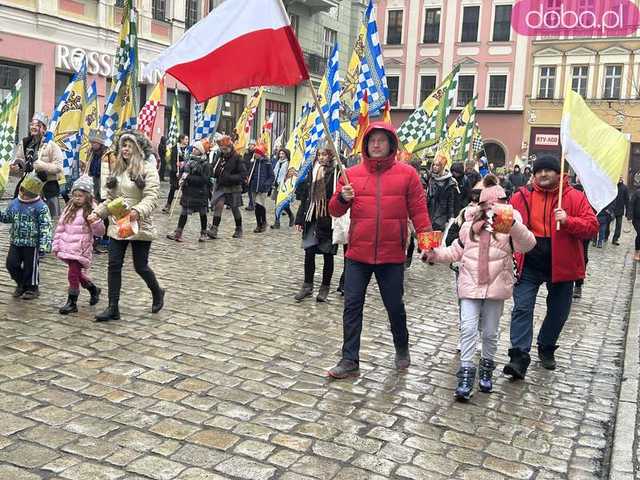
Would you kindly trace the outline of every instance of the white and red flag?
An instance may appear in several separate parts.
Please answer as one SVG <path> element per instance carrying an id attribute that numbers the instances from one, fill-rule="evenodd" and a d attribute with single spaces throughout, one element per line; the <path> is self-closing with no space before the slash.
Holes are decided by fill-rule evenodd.
<path id="1" fill-rule="evenodd" d="M 162 78 L 155 87 L 147 101 L 138 114 L 137 125 L 137 129 L 142 132 L 151 140 L 153 136 L 153 130 L 157 114 L 158 107 L 161 101 L 162 93 L 164 90 L 164 82 Z"/>
<path id="2" fill-rule="evenodd" d="M 167 49 L 146 67 L 145 74 L 157 69 L 170 74 L 186 86 L 200 103 L 209 98 L 241 88 L 266 85 L 295 85 L 309 77 L 301 49 L 281 0 L 234 0 L 224 2 L 188 30 L 178 42 Z"/>

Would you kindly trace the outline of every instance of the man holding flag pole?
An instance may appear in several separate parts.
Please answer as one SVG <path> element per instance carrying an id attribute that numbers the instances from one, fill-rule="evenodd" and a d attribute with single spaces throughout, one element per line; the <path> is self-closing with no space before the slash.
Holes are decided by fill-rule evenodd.
<path id="1" fill-rule="evenodd" d="M 561 128 L 563 151 L 561 161 L 550 155 L 540 156 L 533 164 L 533 180 L 531 185 L 520 188 L 511 199 L 512 206 L 522 215 L 523 223 L 536 235 L 536 247 L 525 255 L 516 254 L 519 277 L 514 289 L 514 304 L 511 320 L 509 362 L 504 368 L 504 373 L 518 380 L 525 377 L 530 361 L 530 351 L 533 339 L 533 318 L 539 286 L 545 282 L 548 292 L 546 314 L 537 337 L 538 356 L 543 367 L 553 371 L 556 367 L 555 351 L 558 347 L 558 339 L 570 313 L 575 282 L 585 278 L 585 262 L 583 252 L 583 241 L 591 238 L 598 232 L 598 223 L 592 207 L 599 211 L 614 199 L 617 191 L 615 183 L 621 172 L 629 147 L 623 134 L 599 119 L 587 106 L 578 94 L 569 88 L 565 98 Z M 565 159 L 570 163 L 583 184 L 586 195 L 570 186 L 565 171 Z"/>

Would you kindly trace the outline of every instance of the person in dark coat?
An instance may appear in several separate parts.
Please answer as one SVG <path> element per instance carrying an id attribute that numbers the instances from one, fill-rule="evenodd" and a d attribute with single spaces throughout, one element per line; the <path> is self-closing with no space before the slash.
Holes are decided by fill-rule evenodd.
<path id="1" fill-rule="evenodd" d="M 248 206 L 244 209 L 248 211 L 253 211 L 255 207 L 254 199 L 252 194 L 249 190 L 247 185 L 248 177 L 252 169 L 254 156 L 254 152 L 256 145 L 255 140 L 250 140 L 247 146 L 247 151 L 242 155 L 242 160 L 247 176 L 244 180 L 243 187 L 243 193 L 248 193 Z"/>
<path id="2" fill-rule="evenodd" d="M 467 161 L 465 164 L 465 172 L 463 180 L 464 202 L 463 201 L 465 208 L 471 200 L 471 193 L 475 186 L 482 180 L 482 176 L 480 174 L 475 168 L 475 162 L 471 161 Z"/>
<path id="3" fill-rule="evenodd" d="M 449 220 L 455 218 L 454 211 L 454 202 L 456 190 L 456 183 L 450 172 L 446 170 L 443 162 L 435 161 L 431 168 L 431 174 L 427 189 L 427 204 L 433 230 L 444 231 Z"/>
<path id="4" fill-rule="evenodd" d="M 339 247 L 333 241 L 332 218 L 329 213 L 328 208 L 329 201 L 334 193 L 338 178 L 338 171 L 333 154 L 330 149 L 323 148 L 318 150 L 312 170 L 308 174 L 305 180 L 296 190 L 296 197 L 301 203 L 296 215 L 295 222 L 296 229 L 302 233 L 302 245 L 305 251 L 304 274 L 304 282 L 300 290 L 295 296 L 295 300 L 299 302 L 313 294 L 316 255 L 323 255 L 324 260 L 322 282 L 316 300 L 323 303 L 327 300 L 334 268 L 334 258 Z"/>
<path id="5" fill-rule="evenodd" d="M 623 218 L 628 210 L 629 200 L 629 194 L 627 186 L 625 185 L 622 177 L 620 177 L 617 186 L 617 196 L 614 202 L 613 211 L 615 219 L 615 229 L 612 241 L 612 245 L 619 245 L 619 240 L 622 228 Z"/>
<path id="6" fill-rule="evenodd" d="M 466 206 L 465 201 L 466 197 L 466 193 L 464 189 L 464 181 L 465 171 L 463 162 L 454 162 L 451 167 L 451 174 L 456 182 L 456 186 L 454 190 L 454 217 L 457 217 L 460 211 Z"/>
<path id="7" fill-rule="evenodd" d="M 634 260 L 640 262 L 640 185 L 636 185 L 636 190 L 631 199 L 628 206 L 627 213 L 628 218 L 632 223 L 636 233 L 635 244 L 635 251 Z"/>
<path id="8" fill-rule="evenodd" d="M 226 135 L 219 138 L 217 142 L 221 152 L 214 164 L 213 175 L 215 182 L 215 188 L 211 198 L 214 210 L 212 224 L 206 233 L 208 237 L 213 239 L 217 238 L 223 209 L 226 205 L 230 207 L 235 221 L 235 230 L 232 238 L 242 238 L 242 218 L 240 210 L 242 204 L 242 191 L 247 175 L 242 159 L 235 151 L 231 137 Z"/>
<path id="9" fill-rule="evenodd" d="M 166 136 L 161 136 L 157 149 L 158 153 L 158 157 L 159 173 L 160 181 L 164 181 L 166 170 Z"/>
<path id="10" fill-rule="evenodd" d="M 503 189 L 505 192 L 507 196 L 507 200 L 511 197 L 515 190 L 514 186 L 510 181 L 508 177 L 504 175 L 500 175 L 499 177 L 499 181 L 500 185 Z"/>
<path id="11" fill-rule="evenodd" d="M 200 223 L 201 229 L 199 238 L 199 242 L 203 242 L 207 240 L 206 229 L 207 231 L 207 213 L 210 187 L 211 169 L 208 156 L 210 149 L 210 142 L 206 139 L 194 142 L 189 158 L 186 163 L 179 184 L 182 192 L 180 202 L 182 209 L 176 230 L 171 234 L 167 235 L 168 239 L 182 242 L 183 231 L 189 215 L 193 213 L 198 213 L 200 218 Z"/>
<path id="12" fill-rule="evenodd" d="M 254 204 L 255 214 L 257 225 L 253 233 L 261 233 L 265 231 L 267 227 L 266 208 L 266 202 L 268 197 L 268 193 L 272 189 L 275 177 L 271 161 L 266 155 L 265 149 L 264 145 L 257 145 L 254 149 L 254 159 L 251 171 L 248 180 L 248 189 L 250 197 L 253 198 Z"/>
<path id="13" fill-rule="evenodd" d="M 169 213 L 176 193 L 179 188 L 178 182 L 181 169 L 184 164 L 186 151 L 189 141 L 189 137 L 185 134 L 180 134 L 178 141 L 178 145 L 174 145 L 171 150 L 169 162 L 167 166 L 170 183 L 170 189 L 165 207 L 162 210 L 163 213 Z"/>
<path id="14" fill-rule="evenodd" d="M 512 173 L 507 177 L 508 181 L 512 184 L 513 192 L 514 192 L 519 188 L 527 184 L 527 180 L 525 176 L 521 171 L 520 166 L 516 164 L 513 169 Z"/>

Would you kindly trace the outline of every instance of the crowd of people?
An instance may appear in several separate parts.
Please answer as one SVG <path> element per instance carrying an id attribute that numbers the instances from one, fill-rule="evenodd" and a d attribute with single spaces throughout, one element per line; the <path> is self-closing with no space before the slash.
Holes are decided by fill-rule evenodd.
<path id="1" fill-rule="evenodd" d="M 443 263 L 452 265 L 459 302 L 460 360 L 456 398 L 466 401 L 473 393 L 476 375 L 482 392 L 492 391 L 499 327 L 505 300 L 512 298 L 509 359 L 503 373 L 517 379 L 525 378 L 531 359 L 534 311 L 539 288 L 544 283 L 548 291 L 546 315 L 536 338 L 537 355 L 543 368 L 554 370 L 562 329 L 569 316 L 573 299 L 581 297 L 590 243 L 602 249 L 613 227 L 612 245 L 618 245 L 625 215 L 636 229 L 635 259 L 640 261 L 640 188 L 631 196 L 621 177 L 616 200 L 596 215 L 580 185 L 562 176 L 559 160 L 546 154 L 523 168 L 517 165 L 508 173 L 497 174 L 483 154 L 475 161 L 450 165 L 438 157 L 423 164 L 401 150 L 393 126 L 375 121 L 364 134 L 361 158 L 347 170 L 332 148 L 319 148 L 306 178 L 295 190 L 298 207 L 295 214 L 288 205 L 280 210 L 300 235 L 304 258 L 302 286 L 293 297 L 299 303 L 313 295 L 317 256 L 324 262 L 316 301 L 328 301 L 339 245 L 343 245 L 345 265 L 337 290 L 344 295 L 342 358 L 327 374 L 338 379 L 358 374 L 364 303 L 371 277 L 375 276 L 389 319 L 398 371 L 411 366 L 407 317 L 403 299 L 404 277 L 416 250 L 416 239 L 430 231 L 443 231 L 443 245 L 418 252 L 426 264 Z M 223 214 L 228 208 L 235 224 L 233 238 L 242 239 L 244 196 L 249 200 L 245 210 L 255 213 L 255 235 L 281 228 L 280 217 L 267 218 L 270 200 L 275 208 L 279 188 L 290 178 L 290 151 L 279 147 L 271 157 L 265 145 L 251 142 L 242 156 L 236 151 L 232 137 L 222 135 L 215 142 L 205 139 L 189 143 L 189 137 L 183 134 L 169 152 L 163 140 L 156 155 L 149 140 L 138 131 L 123 131 L 109 148 L 103 132 L 93 130 L 89 135 L 91 150 L 82 176 L 61 192 L 58 180 L 62 172 L 62 153 L 56 143 L 43 141 L 48 118 L 37 113 L 31 121 L 29 135 L 18 145 L 11 171 L 20 177 L 12 202 L 0 215 L 0 221 L 11 224 L 7 269 L 16 284 L 14 297 L 30 301 L 39 295 L 39 259 L 50 251 L 68 266 L 68 298 L 58 311 L 63 315 L 76 312 L 81 287 L 89 292 L 89 305 L 99 304 L 101 290 L 88 276 L 93 257 L 108 243 L 108 306 L 94 318 L 98 322 L 120 320 L 121 275 L 126 251 L 131 244 L 134 268 L 152 293 L 152 314 L 163 309 L 165 292 L 148 262 L 152 242 L 157 236 L 152 214 L 158 205 L 161 179 L 168 177 L 170 190 L 161 213 L 172 214 L 179 207 L 176 227 L 166 238 L 182 243 L 189 216 L 197 213 L 200 223 L 199 242 L 218 238 Z M 509 203 L 514 216 L 506 231 L 495 228 L 496 212 Z M 482 345 L 480 362 L 475 364 L 476 344 L 480 335 Z M 66 204 L 60 209 L 60 195 L 65 196 Z"/>

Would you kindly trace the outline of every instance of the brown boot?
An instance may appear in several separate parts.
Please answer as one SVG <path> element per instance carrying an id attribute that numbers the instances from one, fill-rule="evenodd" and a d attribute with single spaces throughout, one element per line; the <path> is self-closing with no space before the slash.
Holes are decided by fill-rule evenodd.
<path id="1" fill-rule="evenodd" d="M 181 229 L 177 229 L 171 234 L 169 234 L 165 237 L 171 240 L 173 240 L 177 242 L 182 242 L 182 234 L 183 230 Z"/>

